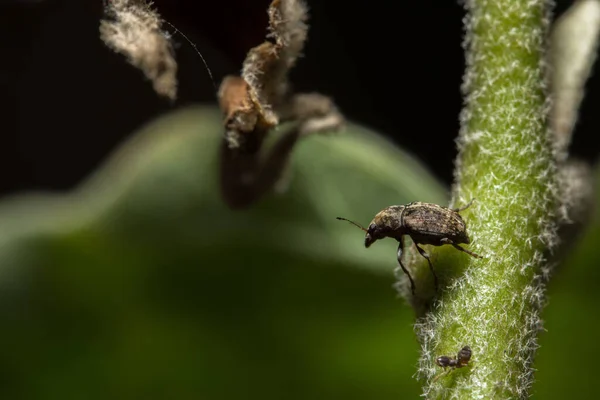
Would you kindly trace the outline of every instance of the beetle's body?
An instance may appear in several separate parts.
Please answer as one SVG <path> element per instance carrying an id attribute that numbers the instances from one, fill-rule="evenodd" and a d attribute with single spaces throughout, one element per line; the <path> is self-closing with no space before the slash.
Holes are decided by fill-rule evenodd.
<path id="1" fill-rule="evenodd" d="M 403 235 L 409 235 L 415 243 L 439 246 L 447 244 L 449 240 L 456 244 L 469 244 L 470 240 L 466 232 L 466 224 L 456 210 L 451 209 L 430 203 L 414 202 L 405 205 L 398 205 L 385 208 L 375 216 L 369 227 L 365 242 L 367 248 L 376 240 L 386 237 L 392 237 L 399 241 Z"/>
<path id="2" fill-rule="evenodd" d="M 477 258 L 482 257 L 463 248 L 457 244 L 471 244 L 466 229 L 466 225 L 459 212 L 469 207 L 472 201 L 464 207 L 457 209 L 452 209 L 431 203 L 413 202 L 406 205 L 396 205 L 385 208 L 376 215 L 367 228 L 348 220 L 366 232 L 365 239 L 365 244 L 367 248 L 377 240 L 389 237 L 396 239 L 399 243 L 397 258 L 402 269 L 408 275 L 411 285 L 411 289 L 414 295 L 414 283 L 410 274 L 401 261 L 404 245 L 404 237 L 409 236 L 422 256 L 427 259 L 431 271 L 435 278 L 436 290 L 438 284 L 436 275 L 428 255 L 419 245 L 424 244 L 438 246 L 448 244 L 463 252 Z"/>

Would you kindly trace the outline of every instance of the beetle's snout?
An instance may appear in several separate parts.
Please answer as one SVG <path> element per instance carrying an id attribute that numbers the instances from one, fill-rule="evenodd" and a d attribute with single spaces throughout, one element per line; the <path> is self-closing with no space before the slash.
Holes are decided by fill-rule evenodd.
<path id="1" fill-rule="evenodd" d="M 365 236 L 365 247 L 367 248 L 378 239 L 379 236 L 377 230 L 378 229 L 376 223 L 372 222 L 366 231 L 367 232 Z"/>
<path id="2" fill-rule="evenodd" d="M 367 248 L 377 239 L 374 239 L 372 235 L 369 233 L 367 233 L 365 237 L 365 247 Z"/>

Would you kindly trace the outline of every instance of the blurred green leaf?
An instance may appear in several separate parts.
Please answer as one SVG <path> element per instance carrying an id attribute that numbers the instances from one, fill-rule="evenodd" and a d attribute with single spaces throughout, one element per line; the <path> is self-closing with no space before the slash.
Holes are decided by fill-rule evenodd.
<path id="1" fill-rule="evenodd" d="M 396 243 L 384 240 L 366 251 L 361 231 L 334 218 L 341 215 L 365 224 L 384 206 L 418 200 L 445 203 L 445 191 L 415 160 L 376 134 L 356 125 L 337 135 L 311 137 L 300 142 L 293 157 L 294 178 L 288 194 L 269 196 L 248 211 L 230 211 L 221 204 L 217 185 L 216 150 L 221 133 L 219 112 L 211 107 L 194 107 L 169 114 L 143 128 L 79 189 L 67 195 L 33 194 L 6 199 L 0 205 L 1 338 L 4 345 L 0 358 L 0 399 L 245 399 L 319 399 L 323 398 L 370 399 L 417 398 L 419 386 L 413 378 L 419 349 L 412 330 L 413 312 L 392 290 Z M 551 282 L 549 305 L 544 313 L 546 333 L 541 335 L 533 397 L 542 399 L 563 398 L 575 392 L 580 399 L 596 398 L 595 367 L 600 351 L 595 335 L 600 329 L 596 292 L 600 276 L 597 260 L 600 240 L 600 218 L 598 214 Z"/>
<path id="2" fill-rule="evenodd" d="M 598 397 L 597 380 L 597 361 L 600 357 L 600 342 L 596 340 L 600 327 L 600 320 L 598 313 L 600 302 L 598 295 L 600 286 L 600 270 L 598 261 L 600 257 L 600 193 L 597 189 L 594 214 L 587 227 L 575 243 L 570 253 L 561 264 L 550 281 L 547 306 L 543 314 L 545 332 L 540 335 L 540 348 L 535 364 L 537 381 L 533 392 L 534 398 L 546 399 L 571 397 L 576 392 L 579 399 L 594 399 Z M 600 166 L 597 166 L 595 188 L 600 188 Z"/>
<path id="3" fill-rule="evenodd" d="M 111 398 L 196 399 L 306 399 L 310 398 L 379 399 L 416 398 L 420 389 L 412 377 L 419 350 L 411 326 L 413 314 L 393 290 L 396 243 L 384 241 L 368 251 L 363 246 L 363 232 L 334 218 L 343 215 L 366 225 L 382 207 L 417 200 L 446 204 L 446 191 L 418 162 L 383 138 L 356 124 L 336 135 L 314 136 L 300 142 L 293 156 L 293 183 L 286 194 L 267 196 L 249 211 L 230 211 L 221 203 L 217 182 L 217 150 L 221 136 L 221 114 L 209 105 L 177 111 L 146 126 L 79 189 L 68 195 L 40 194 L 14 197 L 0 204 L 0 240 L 2 343 L 0 397 L 17 399 L 100 399 Z"/>

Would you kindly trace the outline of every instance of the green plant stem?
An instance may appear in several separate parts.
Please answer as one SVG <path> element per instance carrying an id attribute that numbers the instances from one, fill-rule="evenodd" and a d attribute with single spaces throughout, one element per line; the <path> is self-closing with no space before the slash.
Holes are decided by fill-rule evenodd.
<path id="1" fill-rule="evenodd" d="M 548 251 L 556 245 L 556 209 L 557 199 L 556 166 L 547 121 L 548 102 L 545 90 L 545 52 L 551 2 L 544 0 L 472 0 L 466 2 L 467 15 L 465 44 L 467 67 L 463 89 L 466 100 L 462 114 L 453 203 L 457 208 L 475 197 L 474 206 L 461 213 L 466 220 L 472 244 L 467 247 L 486 258 L 474 259 L 448 246 L 428 249 L 435 258 L 434 265 L 443 276 L 444 287 L 431 310 L 420 318 L 416 327 L 423 349 L 419 373 L 425 384 L 424 391 L 427 398 L 462 399 L 489 399 L 526 398 L 533 379 L 532 363 L 541 324 L 539 314 L 544 298 L 544 284 L 549 266 L 547 259 Z M 454 356 L 466 344 L 473 350 L 472 364 L 433 381 L 442 370 L 433 363 L 441 355 Z"/>

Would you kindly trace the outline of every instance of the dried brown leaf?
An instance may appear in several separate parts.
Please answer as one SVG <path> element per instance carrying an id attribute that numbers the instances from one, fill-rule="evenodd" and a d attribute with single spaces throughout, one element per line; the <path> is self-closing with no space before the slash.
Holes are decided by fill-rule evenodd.
<path id="1" fill-rule="evenodd" d="M 303 49 L 307 36 L 308 26 L 306 22 L 308 16 L 306 4 L 301 0 L 274 0 L 268 9 L 269 21 L 269 31 L 268 38 L 273 38 L 274 44 L 268 41 L 250 50 L 242 68 L 242 77 L 249 83 L 253 97 L 260 105 L 267 121 L 277 124 L 277 116 L 273 109 L 279 106 L 284 100 L 289 91 L 288 72 L 295 64 Z"/>

